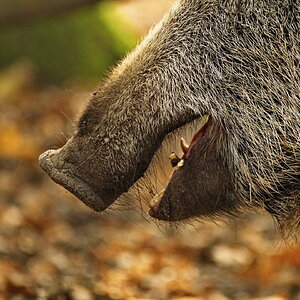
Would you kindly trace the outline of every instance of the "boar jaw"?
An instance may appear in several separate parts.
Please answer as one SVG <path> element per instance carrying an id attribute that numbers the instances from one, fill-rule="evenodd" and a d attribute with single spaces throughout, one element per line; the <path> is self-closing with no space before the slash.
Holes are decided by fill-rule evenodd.
<path id="1" fill-rule="evenodd" d="M 209 118 L 206 123 L 202 126 L 194 136 L 189 147 L 183 140 L 181 142 L 184 153 L 178 164 L 178 168 L 174 171 L 170 181 L 166 189 L 156 195 L 151 203 L 150 216 L 165 221 L 178 221 L 198 216 L 203 217 L 217 216 L 218 212 L 231 214 L 238 209 L 237 197 L 234 196 L 233 188 L 232 172 L 229 165 L 224 158 L 224 154 L 226 142 L 226 135 L 218 121 Z"/>

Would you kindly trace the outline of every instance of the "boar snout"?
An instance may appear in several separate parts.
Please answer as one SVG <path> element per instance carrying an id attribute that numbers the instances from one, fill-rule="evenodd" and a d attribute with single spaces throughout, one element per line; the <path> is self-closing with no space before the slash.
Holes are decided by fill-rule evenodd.
<path id="1" fill-rule="evenodd" d="M 39 159 L 40 166 L 49 176 L 52 180 L 61 185 L 76 196 L 84 203 L 95 211 L 103 211 L 109 206 L 121 195 L 127 192 L 132 185 L 144 174 L 154 154 L 159 147 L 166 133 L 164 131 L 166 127 L 162 126 L 160 132 L 155 122 L 151 121 L 151 117 L 143 114 L 142 118 L 148 118 L 147 126 L 147 132 L 143 128 L 139 128 L 142 122 L 137 114 L 133 122 L 121 122 L 117 115 L 114 114 L 114 119 L 108 124 L 105 123 L 106 118 L 109 118 L 110 109 L 106 110 L 106 115 L 102 112 L 97 114 L 94 110 L 87 108 L 86 112 L 83 114 L 77 134 L 73 138 L 69 140 L 65 146 L 57 150 L 49 150 L 42 154 Z M 183 124 L 173 121 L 171 130 L 176 128 Z M 100 119 L 101 124 L 100 128 L 93 126 Z M 133 126 L 136 130 L 131 130 Z M 91 121 L 94 117 L 95 121 Z"/>
<path id="2" fill-rule="evenodd" d="M 107 191 L 104 196 L 101 196 L 101 191 L 97 190 L 97 188 L 90 183 L 84 180 L 85 176 L 87 175 L 79 166 L 72 163 L 67 160 L 70 158 L 70 149 L 72 146 L 72 138 L 65 146 L 59 149 L 55 150 L 49 150 L 40 155 L 39 159 L 39 163 L 42 169 L 48 174 L 51 179 L 65 188 L 72 193 L 77 197 L 82 200 L 85 204 L 96 211 L 102 211 L 106 209 L 115 199 L 115 195 L 111 195 L 109 198 Z"/>

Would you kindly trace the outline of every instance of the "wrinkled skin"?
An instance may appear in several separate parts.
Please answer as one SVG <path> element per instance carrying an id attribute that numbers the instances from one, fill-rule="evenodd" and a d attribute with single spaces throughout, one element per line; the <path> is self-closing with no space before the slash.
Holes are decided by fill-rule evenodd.
<path id="1" fill-rule="evenodd" d="M 300 193 L 299 138 L 300 134 L 299 63 L 299 1 L 287 1 L 267 0 L 260 1 L 220 0 L 182 0 L 177 3 L 171 11 L 150 33 L 134 51 L 118 66 L 93 95 L 88 106 L 80 118 L 77 131 L 72 139 L 61 149 L 46 151 L 39 159 L 41 166 L 55 182 L 59 183 L 96 211 L 104 210 L 126 191 L 144 174 L 153 156 L 168 133 L 200 116 L 209 115 L 210 119 L 184 159 L 184 165 L 175 171 L 160 202 L 150 209 L 150 215 L 161 220 L 175 221 L 197 216 L 219 216 L 233 214 L 245 207 L 264 207 L 284 226 L 299 228 L 300 220 Z"/>

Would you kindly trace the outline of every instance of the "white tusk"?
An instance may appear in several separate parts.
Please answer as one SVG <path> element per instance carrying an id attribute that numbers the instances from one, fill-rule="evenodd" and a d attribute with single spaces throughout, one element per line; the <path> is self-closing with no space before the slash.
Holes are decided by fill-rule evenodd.
<path id="1" fill-rule="evenodd" d="M 150 206 L 153 207 L 160 201 L 165 191 L 165 189 L 164 189 L 161 191 L 152 198 L 150 202 Z"/>
<path id="2" fill-rule="evenodd" d="M 189 146 L 189 145 L 183 137 L 181 137 L 180 141 L 180 145 L 182 150 L 184 153 L 185 154 L 187 153 Z"/>
<path id="3" fill-rule="evenodd" d="M 172 152 L 169 157 L 169 159 L 171 163 L 172 167 L 176 167 L 180 160 L 180 159 L 177 155 L 176 153 Z"/>
<path id="4" fill-rule="evenodd" d="M 177 165 L 178 167 L 182 167 L 184 164 L 184 159 L 181 159 Z"/>

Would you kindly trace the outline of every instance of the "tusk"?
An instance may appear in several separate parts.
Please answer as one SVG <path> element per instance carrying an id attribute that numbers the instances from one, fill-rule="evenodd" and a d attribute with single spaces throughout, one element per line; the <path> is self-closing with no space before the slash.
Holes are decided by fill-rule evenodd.
<path id="1" fill-rule="evenodd" d="M 180 161 L 180 159 L 177 155 L 176 153 L 172 152 L 170 156 L 169 157 L 172 167 L 176 167 Z"/>
<path id="2" fill-rule="evenodd" d="M 153 207 L 160 201 L 165 191 L 165 189 L 163 189 L 163 190 L 159 192 L 159 193 L 154 196 L 150 202 L 150 206 Z"/>
<path id="3" fill-rule="evenodd" d="M 184 159 L 181 159 L 177 165 L 178 167 L 182 167 L 184 164 Z"/>
<path id="4" fill-rule="evenodd" d="M 187 153 L 189 146 L 189 145 L 183 137 L 181 137 L 180 141 L 180 145 L 182 150 L 184 153 L 185 154 Z"/>

